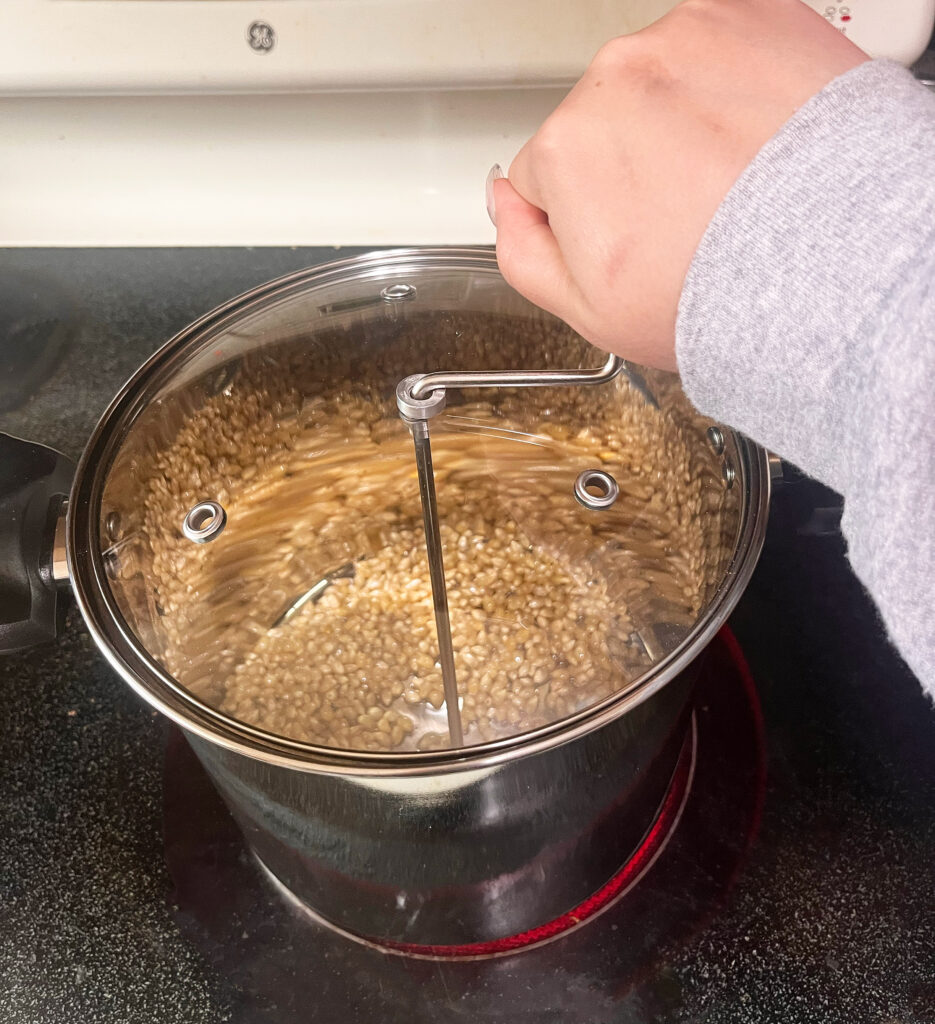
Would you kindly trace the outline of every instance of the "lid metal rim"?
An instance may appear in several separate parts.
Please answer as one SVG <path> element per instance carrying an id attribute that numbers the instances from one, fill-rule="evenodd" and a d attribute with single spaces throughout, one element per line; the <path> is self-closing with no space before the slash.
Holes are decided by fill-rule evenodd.
<path id="1" fill-rule="evenodd" d="M 497 271 L 496 256 L 491 248 L 421 248 L 376 251 L 299 271 L 248 291 L 203 316 L 167 342 L 136 371 L 103 413 L 79 461 L 67 514 L 67 558 L 76 600 L 94 639 L 113 668 L 146 701 L 188 732 L 239 754 L 295 770 L 364 776 L 400 777 L 439 774 L 491 767 L 567 743 L 612 721 L 653 695 L 692 662 L 728 618 L 751 576 L 764 541 L 771 486 L 765 450 L 734 433 L 740 464 L 740 482 L 745 501 L 740 537 L 728 569 L 708 609 L 678 648 L 623 690 L 566 718 L 511 737 L 463 748 L 428 752 L 386 752 L 344 751 L 279 736 L 235 720 L 188 693 L 143 648 L 118 609 L 109 588 L 97 534 L 97 517 L 105 474 L 120 426 L 133 419 L 151 391 L 154 378 L 171 376 L 172 366 L 202 334 L 218 330 L 226 321 L 299 288 L 427 267 Z"/>

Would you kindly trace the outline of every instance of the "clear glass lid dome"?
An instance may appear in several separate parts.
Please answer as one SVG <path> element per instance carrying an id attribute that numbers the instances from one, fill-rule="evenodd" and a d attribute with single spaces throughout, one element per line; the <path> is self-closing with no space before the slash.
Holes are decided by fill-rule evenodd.
<path id="1" fill-rule="evenodd" d="M 554 724 L 629 689 L 684 640 L 709 609 L 736 553 L 742 516 L 731 445 L 687 404 L 674 376 L 630 369 L 600 386 L 448 390 L 446 408 L 431 420 L 431 451 L 461 737 L 453 736 L 440 648 L 437 595 L 430 580 L 424 516 L 411 428 L 400 416 L 395 393 L 401 378 L 429 371 L 595 367 L 605 359 L 564 325 L 519 298 L 502 280 L 491 257 L 436 255 L 420 259 L 391 256 L 292 281 L 202 322 L 152 364 L 134 407 L 124 415 L 102 473 L 97 524 L 106 585 L 131 637 L 197 703 L 273 736 L 343 751 L 411 752 L 481 744 Z"/>

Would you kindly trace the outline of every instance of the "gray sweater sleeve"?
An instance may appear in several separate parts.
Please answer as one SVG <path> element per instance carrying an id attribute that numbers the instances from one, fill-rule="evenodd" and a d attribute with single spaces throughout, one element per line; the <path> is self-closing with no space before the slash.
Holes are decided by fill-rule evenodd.
<path id="1" fill-rule="evenodd" d="M 935 696 L 935 347 L 935 97 L 901 68 L 888 62 L 868 62 L 842 76 L 809 101 L 761 151 L 724 200 L 700 244 L 682 290 L 677 327 L 677 357 L 686 392 L 701 412 L 734 426 L 844 495 L 843 529 L 852 566 L 876 602 L 889 636 L 929 693 Z"/>

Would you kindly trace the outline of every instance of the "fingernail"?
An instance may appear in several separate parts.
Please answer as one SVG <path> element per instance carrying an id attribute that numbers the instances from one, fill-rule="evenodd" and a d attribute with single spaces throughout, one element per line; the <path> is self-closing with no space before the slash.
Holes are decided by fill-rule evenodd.
<path id="1" fill-rule="evenodd" d="M 495 163 L 491 168 L 486 179 L 486 207 L 488 215 L 493 225 L 496 226 L 496 214 L 494 188 L 494 183 L 496 180 L 504 177 L 502 170 L 499 164 Z"/>

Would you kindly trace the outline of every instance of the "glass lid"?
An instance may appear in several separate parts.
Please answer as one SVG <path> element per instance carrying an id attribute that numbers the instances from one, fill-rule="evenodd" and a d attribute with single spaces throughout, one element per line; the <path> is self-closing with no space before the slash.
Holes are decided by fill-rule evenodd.
<path id="1" fill-rule="evenodd" d="M 149 375 L 145 391 L 124 423 L 103 477 L 98 520 L 100 549 L 112 598 L 136 642 L 194 699 L 254 729 L 335 750 L 409 752 L 478 745 L 553 724 L 635 685 L 653 665 L 671 654 L 703 616 L 721 586 L 738 543 L 741 501 L 724 438 L 690 408 L 673 375 L 626 370 L 599 384 L 539 387 L 491 386 L 445 389 L 445 405 L 420 426 L 401 417 L 396 387 L 404 377 L 427 372 L 593 368 L 607 357 L 508 288 L 489 257 L 454 264 L 449 260 L 374 263 L 277 289 L 201 325 Z M 431 478 L 435 503 L 430 510 L 418 465 L 420 430 L 427 434 Z M 433 529 L 440 543 L 440 580 L 429 571 Z"/>

